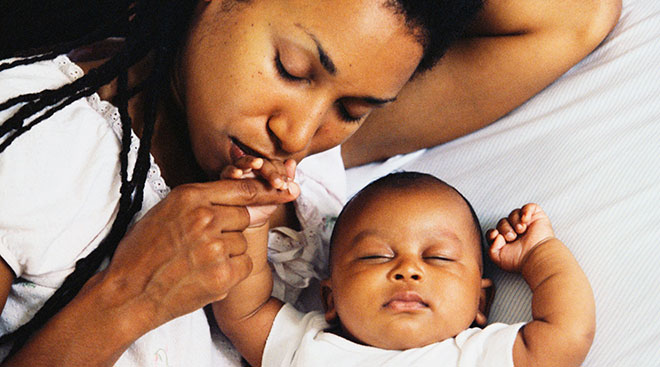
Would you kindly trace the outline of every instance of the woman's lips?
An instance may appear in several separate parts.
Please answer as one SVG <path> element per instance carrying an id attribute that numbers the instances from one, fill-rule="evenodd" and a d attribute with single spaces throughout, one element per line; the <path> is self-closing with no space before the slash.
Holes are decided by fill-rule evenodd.
<path id="1" fill-rule="evenodd" d="M 415 292 L 408 291 L 397 293 L 387 302 L 382 307 L 398 312 L 402 312 L 415 311 L 424 309 L 428 308 L 428 304 L 424 302 L 421 296 Z"/>
<path id="2" fill-rule="evenodd" d="M 238 140 L 232 137 L 230 139 L 232 143 L 230 150 L 230 157 L 234 162 L 246 155 L 250 155 L 255 157 L 259 157 L 263 158 L 263 156 L 254 150 L 238 141 Z"/>

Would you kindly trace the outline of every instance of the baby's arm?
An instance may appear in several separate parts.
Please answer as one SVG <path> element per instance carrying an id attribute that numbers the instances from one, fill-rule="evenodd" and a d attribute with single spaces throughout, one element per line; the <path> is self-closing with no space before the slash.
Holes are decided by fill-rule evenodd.
<path id="1" fill-rule="evenodd" d="M 533 292 L 532 303 L 533 320 L 524 326 L 520 331 L 514 345 L 513 356 L 515 366 L 579 366 L 585 358 L 593 340 L 595 329 L 595 302 L 589 282 L 579 265 L 565 245 L 555 237 L 549 219 L 537 204 L 527 204 L 499 221 L 496 229 L 488 231 L 487 238 L 491 244 L 490 257 L 498 266 L 507 271 L 520 272 Z"/>
<path id="2" fill-rule="evenodd" d="M 268 218 L 274 212 L 275 206 L 249 207 L 251 217 L 258 216 L 263 219 L 259 225 L 250 227 L 243 232 L 247 243 L 247 254 L 251 258 L 253 266 L 250 275 L 244 280 L 231 289 L 226 298 L 213 304 L 213 311 L 219 326 L 223 332 L 231 341 L 244 358 L 253 366 L 260 366 L 265 344 L 274 320 L 282 305 L 278 299 L 271 297 L 273 283 L 271 270 L 267 262 L 267 250 L 269 223 Z M 300 191 L 299 187 L 292 181 L 295 170 L 295 162 L 289 160 L 283 164 L 279 162 L 269 162 L 258 158 L 244 157 L 223 171 L 222 178 L 229 178 L 238 179 L 255 175 L 262 177 L 269 182 L 274 188 L 288 190 L 297 197 Z"/>

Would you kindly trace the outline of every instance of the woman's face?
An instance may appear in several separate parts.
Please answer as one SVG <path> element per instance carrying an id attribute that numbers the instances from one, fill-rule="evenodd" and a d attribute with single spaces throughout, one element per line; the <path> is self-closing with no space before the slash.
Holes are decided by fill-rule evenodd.
<path id="1" fill-rule="evenodd" d="M 403 18 L 377 0 L 350 0 L 328 1 L 291 0 L 253 1 L 246 4 L 229 1 L 214 0 L 201 2 L 184 50 L 179 71 L 180 90 L 185 107 L 192 148 L 199 164 L 210 178 L 216 178 L 223 167 L 244 154 L 261 156 L 272 160 L 301 159 L 307 155 L 328 149 L 341 143 L 353 134 L 371 111 L 392 101 L 414 71 L 422 55 L 422 48 L 405 26 Z"/>

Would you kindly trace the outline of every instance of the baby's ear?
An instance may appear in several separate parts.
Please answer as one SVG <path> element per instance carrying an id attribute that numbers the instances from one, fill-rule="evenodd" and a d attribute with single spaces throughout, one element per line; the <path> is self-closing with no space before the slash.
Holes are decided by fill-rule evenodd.
<path id="1" fill-rule="evenodd" d="M 326 321 L 330 324 L 334 323 L 337 319 L 337 315 L 334 303 L 333 296 L 330 279 L 326 279 L 321 282 L 321 296 L 325 312 L 325 317 Z"/>
<path id="2" fill-rule="evenodd" d="M 479 300 L 479 304 L 477 314 L 475 318 L 475 323 L 480 327 L 486 326 L 487 320 L 494 296 L 495 292 L 495 288 L 493 283 L 490 279 L 484 278 L 481 281 L 481 287 Z"/>

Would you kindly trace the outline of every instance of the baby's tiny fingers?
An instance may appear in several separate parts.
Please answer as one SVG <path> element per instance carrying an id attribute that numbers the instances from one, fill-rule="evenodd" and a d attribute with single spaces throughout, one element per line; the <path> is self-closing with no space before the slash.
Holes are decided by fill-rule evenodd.
<path id="1" fill-rule="evenodd" d="M 297 165 L 296 161 L 292 159 L 288 159 L 284 162 L 284 166 L 286 170 L 287 175 L 291 182 L 295 177 L 295 174 Z"/>
<path id="2" fill-rule="evenodd" d="M 532 203 L 528 203 L 521 208 L 521 219 L 524 224 L 528 223 L 531 221 L 532 217 L 538 206 L 536 204 Z"/>
<path id="3" fill-rule="evenodd" d="M 510 213 L 508 218 L 510 223 L 518 234 L 524 233 L 524 232 L 526 228 L 524 224 L 525 223 L 521 223 L 521 210 L 519 209 L 515 209 Z"/>
<path id="4" fill-rule="evenodd" d="M 258 158 L 250 155 L 246 155 L 233 162 L 233 165 L 241 169 L 246 170 L 258 170 L 262 167 L 264 162 L 263 158 Z"/>
<path id="5" fill-rule="evenodd" d="M 507 241 L 512 241 L 516 239 L 517 235 L 516 233 L 509 222 L 508 218 L 501 218 L 497 225 L 497 229 L 504 237 Z"/>
<path id="6" fill-rule="evenodd" d="M 500 252 L 507 242 L 505 238 L 500 234 L 497 234 L 492 243 L 489 250 L 489 253 L 492 260 L 496 261 L 500 259 Z"/>
<path id="7" fill-rule="evenodd" d="M 283 163 L 279 161 L 264 161 L 262 168 L 260 170 L 260 175 L 266 179 L 274 188 L 282 190 L 286 190 L 288 187 L 287 183 L 289 180 L 287 176 L 287 169 Z"/>
<path id="8" fill-rule="evenodd" d="M 239 179 L 241 178 L 243 174 L 243 170 L 240 169 L 232 165 L 227 165 L 222 171 L 220 177 L 224 179 Z"/>
<path id="9" fill-rule="evenodd" d="M 497 229 L 489 229 L 486 233 L 486 237 L 489 242 L 493 242 L 499 233 Z"/>

